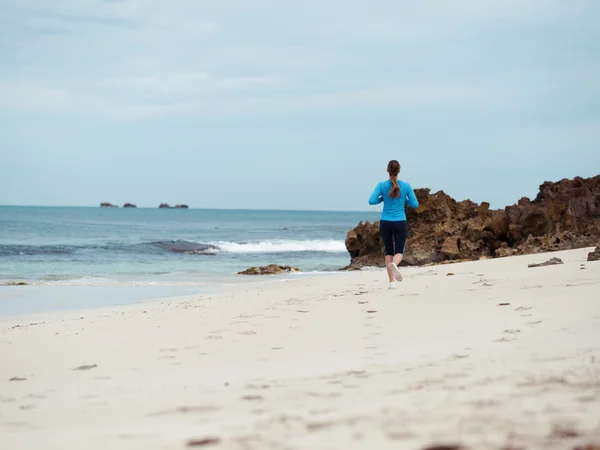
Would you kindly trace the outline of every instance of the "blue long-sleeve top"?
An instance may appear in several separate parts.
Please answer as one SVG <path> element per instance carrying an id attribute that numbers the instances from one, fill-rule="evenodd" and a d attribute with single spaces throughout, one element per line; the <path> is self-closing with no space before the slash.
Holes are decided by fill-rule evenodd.
<path id="1" fill-rule="evenodd" d="M 400 188 L 400 196 L 397 198 L 390 198 L 389 193 L 392 188 L 392 182 L 389 180 L 378 183 L 369 199 L 369 205 L 375 205 L 384 202 L 381 220 L 388 221 L 401 221 L 406 220 L 405 205 L 416 209 L 419 205 L 413 189 L 409 183 L 399 180 L 397 181 Z"/>

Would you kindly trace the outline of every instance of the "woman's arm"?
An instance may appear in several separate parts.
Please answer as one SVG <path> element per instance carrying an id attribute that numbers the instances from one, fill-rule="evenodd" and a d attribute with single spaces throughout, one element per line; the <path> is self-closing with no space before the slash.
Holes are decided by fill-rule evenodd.
<path id="1" fill-rule="evenodd" d="M 378 184 L 371 195 L 369 199 L 369 204 L 372 205 L 376 205 L 382 202 L 383 202 L 383 197 L 381 193 L 381 189 L 380 184 Z"/>
<path id="2" fill-rule="evenodd" d="M 410 184 L 406 183 L 408 187 L 408 190 L 406 202 L 407 205 L 413 208 L 418 208 L 419 204 L 412 187 Z"/>

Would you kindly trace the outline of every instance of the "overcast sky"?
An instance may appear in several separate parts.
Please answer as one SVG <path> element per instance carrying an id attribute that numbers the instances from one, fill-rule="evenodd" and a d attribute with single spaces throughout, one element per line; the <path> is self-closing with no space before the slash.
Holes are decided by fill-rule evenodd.
<path id="1" fill-rule="evenodd" d="M 402 165 L 401 177 L 416 187 L 441 189 L 458 199 L 486 200 L 497 208 L 535 194 L 542 181 L 600 174 L 600 0 L 459 0 L 450 1 L 359 0 L 0 0 L 0 204 L 95 205 L 102 201 L 154 206 L 161 202 L 187 203 L 194 207 L 357 210 L 368 209 L 367 200 L 376 183 L 385 178 L 388 159 L 398 159 Z"/>

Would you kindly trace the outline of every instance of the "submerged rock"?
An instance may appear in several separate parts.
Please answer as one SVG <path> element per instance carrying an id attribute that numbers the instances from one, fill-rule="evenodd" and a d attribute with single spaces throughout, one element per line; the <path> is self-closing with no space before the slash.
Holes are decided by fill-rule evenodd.
<path id="1" fill-rule="evenodd" d="M 270 275 L 290 273 L 301 272 L 301 270 L 297 268 L 289 266 L 283 266 L 272 264 L 271 265 L 259 267 L 252 267 L 243 271 L 237 274 L 244 275 Z"/>
<path id="2" fill-rule="evenodd" d="M 416 189 L 415 193 L 419 201 L 419 209 L 406 208 L 409 228 L 404 264 L 415 265 L 518 255 L 586 247 L 593 245 L 600 239 L 600 175 L 590 178 L 565 179 L 555 183 L 547 182 L 541 185 L 539 193 L 533 201 L 524 197 L 516 204 L 501 210 L 491 210 L 488 202 L 478 204 L 468 200 L 458 202 L 442 191 L 432 194 L 429 189 Z M 351 264 L 346 268 L 359 268 L 367 266 L 384 267 L 383 244 L 379 235 L 379 223 L 361 223 L 347 234 L 346 246 L 351 258 Z"/>
<path id="3" fill-rule="evenodd" d="M 215 255 L 215 251 L 217 250 L 217 246 L 192 242 L 180 240 L 176 240 L 174 241 L 167 241 L 155 242 L 151 244 L 162 249 L 166 251 L 177 253 L 191 254 L 204 255 Z"/>

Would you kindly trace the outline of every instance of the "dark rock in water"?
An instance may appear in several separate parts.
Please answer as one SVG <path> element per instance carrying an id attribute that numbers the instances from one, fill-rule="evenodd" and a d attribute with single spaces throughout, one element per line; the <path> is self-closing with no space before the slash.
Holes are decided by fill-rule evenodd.
<path id="1" fill-rule="evenodd" d="M 191 242 L 181 240 L 157 242 L 153 243 L 153 245 L 167 251 L 177 253 L 193 254 L 204 255 L 214 255 L 217 248 L 216 246 Z"/>
<path id="2" fill-rule="evenodd" d="M 244 275 L 270 275 L 290 273 L 301 272 L 301 270 L 297 268 L 289 266 L 283 266 L 272 264 L 271 265 L 259 267 L 252 267 L 243 271 L 237 274 Z"/>
<path id="3" fill-rule="evenodd" d="M 118 208 L 118 205 L 116 205 L 106 202 L 104 202 L 100 204 L 100 207 L 105 208 Z"/>
<path id="4" fill-rule="evenodd" d="M 594 251 L 593 251 L 588 254 L 587 261 L 600 261 L 600 244 L 599 242 Z"/>
<path id="5" fill-rule="evenodd" d="M 540 186 L 540 190 L 535 200 L 521 199 L 517 204 L 501 210 L 491 210 L 488 203 L 477 204 L 469 200 L 458 202 L 442 191 L 432 194 L 429 189 L 415 189 L 420 204 L 418 209 L 406 208 L 409 231 L 405 258 L 402 264 L 416 265 L 536 253 L 587 247 L 595 244 L 600 238 L 600 175 L 590 178 L 565 179 L 555 183 L 546 182 Z M 379 236 L 379 223 L 361 223 L 347 234 L 346 246 L 351 258 L 351 264 L 346 268 L 359 268 L 367 266 L 384 267 L 383 244 Z"/>
<path id="6" fill-rule="evenodd" d="M 136 208 L 138 207 L 134 204 L 130 203 L 125 203 L 123 206 L 123 208 Z"/>
<path id="7" fill-rule="evenodd" d="M 28 286 L 29 284 L 29 283 L 21 281 L 10 281 L 3 284 L 5 286 Z"/>
<path id="8" fill-rule="evenodd" d="M 528 267 L 531 268 L 548 266 L 553 265 L 557 265 L 564 264 L 562 260 L 559 258 L 554 257 L 549 260 L 541 263 L 529 264 Z"/>
<path id="9" fill-rule="evenodd" d="M 178 204 L 174 206 L 171 206 L 167 203 L 161 203 L 159 206 L 159 208 L 164 209 L 187 209 L 190 207 L 186 204 Z"/>

